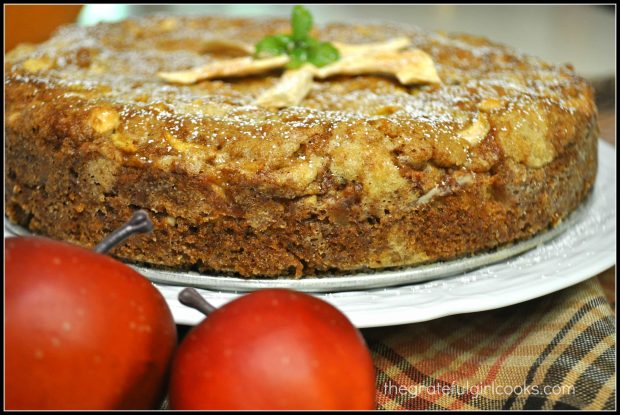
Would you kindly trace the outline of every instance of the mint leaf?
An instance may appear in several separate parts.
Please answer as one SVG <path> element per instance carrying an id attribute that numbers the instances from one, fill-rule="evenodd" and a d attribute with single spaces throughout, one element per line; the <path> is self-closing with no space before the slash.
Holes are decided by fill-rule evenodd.
<path id="1" fill-rule="evenodd" d="M 314 65 L 318 67 L 322 67 L 328 64 L 332 63 L 336 61 L 340 58 L 340 54 L 336 48 L 332 44 L 328 42 L 321 42 L 309 48 L 308 55 L 308 61 Z"/>
<path id="2" fill-rule="evenodd" d="M 308 61 L 308 53 L 307 49 L 301 48 L 296 48 L 291 51 L 290 56 L 290 61 L 286 66 L 290 69 L 294 69 L 298 68 Z"/>
<path id="3" fill-rule="evenodd" d="M 319 45 L 319 41 L 310 37 L 306 37 L 306 38 L 294 41 L 294 46 L 295 48 L 304 49 L 308 50 Z"/>
<path id="4" fill-rule="evenodd" d="M 269 36 L 264 38 L 256 44 L 255 49 L 255 56 L 259 57 L 270 56 L 276 56 L 284 54 L 288 52 L 292 44 L 290 36 L 279 34 L 280 35 Z"/>
<path id="5" fill-rule="evenodd" d="M 337 49 L 330 42 L 321 42 L 309 36 L 313 25 L 313 19 L 311 13 L 303 6 L 293 6 L 291 21 L 292 34 L 279 34 L 265 37 L 255 45 L 255 57 L 278 56 L 286 53 L 290 58 L 287 68 L 292 69 L 298 68 L 306 63 L 310 63 L 318 67 L 322 67 L 339 59 L 340 55 Z"/>
<path id="6" fill-rule="evenodd" d="M 293 38 L 296 40 L 302 40 L 307 37 L 308 37 L 313 24 L 313 19 L 311 14 L 309 10 L 302 6 L 297 6 L 293 7 L 291 21 Z"/>

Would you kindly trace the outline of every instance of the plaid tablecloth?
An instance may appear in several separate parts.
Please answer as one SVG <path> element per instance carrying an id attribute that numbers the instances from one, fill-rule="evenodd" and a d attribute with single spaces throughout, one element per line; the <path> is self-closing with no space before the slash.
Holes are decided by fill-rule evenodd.
<path id="1" fill-rule="evenodd" d="M 377 400 L 379 409 L 477 409 L 490 410 L 513 409 L 615 409 L 615 360 L 614 271 L 610 270 L 597 277 L 551 295 L 509 307 L 491 311 L 458 315 L 423 323 L 383 328 L 362 330 L 373 355 L 377 371 Z"/>

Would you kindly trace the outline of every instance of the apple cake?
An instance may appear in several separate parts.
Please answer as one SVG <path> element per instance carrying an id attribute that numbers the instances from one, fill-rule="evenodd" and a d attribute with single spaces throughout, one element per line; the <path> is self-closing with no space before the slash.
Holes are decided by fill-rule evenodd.
<path id="1" fill-rule="evenodd" d="M 248 278 L 301 277 L 408 266 L 470 255 L 527 238 L 560 222 L 585 199 L 595 180 L 597 165 L 597 114 L 591 86 L 568 65 L 558 67 L 479 37 L 428 32 L 394 24 L 328 24 L 312 31 L 320 40 L 360 45 L 406 38 L 410 48 L 430 56 L 440 82 L 405 84 L 389 74 L 340 72 L 314 80 L 298 103 L 271 107 L 257 104 L 257 98 L 283 77 L 281 68 L 268 68 L 265 72 L 215 78 L 180 84 L 162 79 L 161 74 L 237 59 L 246 53 L 240 45 L 254 45 L 265 36 L 289 31 L 289 20 L 153 16 L 87 27 L 70 26 L 60 28 L 51 39 L 39 45 L 20 45 L 5 56 L 5 201 L 7 218 L 35 233 L 92 247 L 141 208 L 150 212 L 155 227 L 153 233 L 133 237 L 112 252 L 119 258 L 155 266 L 243 276 Z"/>

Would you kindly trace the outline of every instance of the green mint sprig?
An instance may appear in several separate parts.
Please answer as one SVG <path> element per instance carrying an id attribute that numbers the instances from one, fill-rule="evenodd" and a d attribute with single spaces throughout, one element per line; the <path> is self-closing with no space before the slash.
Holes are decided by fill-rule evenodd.
<path id="1" fill-rule="evenodd" d="M 338 50 L 329 42 L 322 42 L 311 37 L 310 34 L 313 24 L 313 19 L 311 13 L 304 6 L 294 6 L 292 13 L 291 20 L 292 34 L 279 34 L 265 37 L 255 45 L 255 57 L 276 56 L 286 54 L 291 58 L 286 67 L 293 69 L 300 67 L 305 63 L 310 63 L 318 67 L 322 67 L 330 63 L 337 61 L 340 57 Z"/>

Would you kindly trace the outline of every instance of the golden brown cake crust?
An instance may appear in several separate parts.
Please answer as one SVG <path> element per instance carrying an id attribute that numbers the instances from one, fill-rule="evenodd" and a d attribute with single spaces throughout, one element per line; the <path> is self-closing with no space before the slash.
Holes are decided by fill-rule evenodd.
<path id="1" fill-rule="evenodd" d="M 202 51 L 205 38 L 230 38 L 253 43 L 264 35 L 288 31 L 288 22 L 216 18 L 155 17 L 87 28 L 66 27 L 44 45 L 19 47 L 5 57 L 6 208 L 8 217 L 36 232 L 91 247 L 140 207 L 151 211 L 156 231 L 133 239 L 114 251 L 117 256 L 143 262 L 206 271 L 232 271 L 244 276 L 309 275 L 325 271 L 404 266 L 470 254 L 532 235 L 561 220 L 583 200 L 595 180 L 597 134 L 596 114 L 591 87 L 568 67 L 560 68 L 471 36 L 430 34 L 402 26 L 332 24 L 317 31 L 321 39 L 360 43 L 405 36 L 433 57 L 443 85 L 406 87 L 386 76 L 337 77 L 319 81 L 301 105 L 276 111 L 253 106 L 253 99 L 277 81 L 279 73 L 237 79 L 205 81 L 189 87 L 166 84 L 155 73 L 183 69 L 230 55 Z"/>

